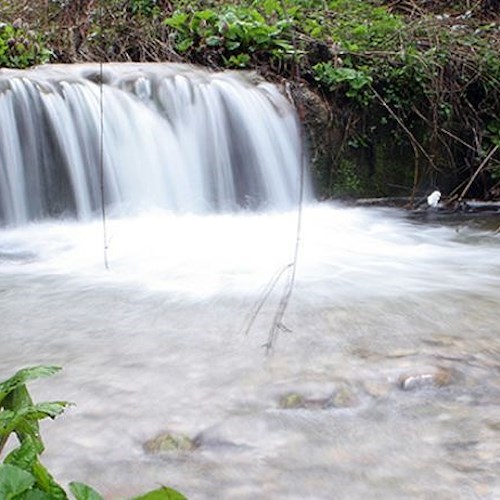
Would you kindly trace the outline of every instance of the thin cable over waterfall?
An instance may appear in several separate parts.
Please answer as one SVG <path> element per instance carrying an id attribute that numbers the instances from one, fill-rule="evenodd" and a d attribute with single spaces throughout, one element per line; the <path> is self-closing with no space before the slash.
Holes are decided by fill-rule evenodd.
<path id="1" fill-rule="evenodd" d="M 294 251 L 292 261 L 276 273 L 265 288 L 259 299 L 255 304 L 250 315 L 245 328 L 245 333 L 249 333 L 258 315 L 275 287 L 284 274 L 289 270 L 288 280 L 274 315 L 267 341 L 264 345 L 267 355 L 271 352 L 275 345 L 279 332 L 282 331 L 289 332 L 290 330 L 283 322 L 295 284 L 297 265 L 301 239 L 303 207 L 305 184 L 305 169 L 306 165 L 303 146 L 303 142 L 301 139 L 300 144 L 300 152 L 299 159 L 300 163 L 299 174 L 299 188 L 297 220 Z M 294 78 L 300 79 L 300 68 L 296 63 L 295 56 L 297 49 L 295 30 L 292 28 L 292 44 L 294 48 L 294 57 L 292 67 L 292 74 Z M 280 4 L 288 23 L 292 26 L 291 20 L 283 0 L 281 0 Z M 288 86 L 285 86 L 290 102 L 293 102 L 293 98 L 289 90 Z"/>
<path id="2" fill-rule="evenodd" d="M 304 173 L 305 165 L 304 156 L 302 152 L 301 160 L 298 208 L 296 234 L 293 261 L 285 268 L 290 270 L 288 282 L 277 308 L 269 334 L 267 343 L 264 345 L 268 354 L 274 347 L 279 331 L 290 331 L 284 324 L 283 321 L 294 288 L 296 276 L 298 258 L 300 246 L 301 237 L 304 194 Z"/>
<path id="3" fill-rule="evenodd" d="M 245 334 L 249 334 L 252 327 L 259 314 L 283 275 L 289 271 L 288 280 L 277 307 L 268 335 L 268 339 L 264 346 L 268 355 L 271 352 L 275 345 L 280 331 L 291 331 L 286 326 L 283 321 L 295 284 L 297 265 L 300 247 L 302 228 L 303 210 L 305 187 L 305 172 L 306 164 L 303 147 L 301 145 L 300 159 L 298 204 L 297 209 L 297 219 L 294 251 L 292 261 L 279 270 L 269 281 L 260 295 L 259 299 L 255 303 L 244 325 L 243 330 Z"/>
<path id="4" fill-rule="evenodd" d="M 99 170 L 100 182 L 101 212 L 103 235 L 103 257 L 105 269 L 109 269 L 108 253 L 107 230 L 105 199 L 105 187 L 104 182 L 105 178 L 104 173 L 104 116 L 103 67 L 102 54 L 101 56 L 99 66 L 99 114 L 100 118 L 99 141 Z M 99 6 L 99 25 L 101 26 L 100 35 L 101 47 L 102 45 L 102 0 Z"/>

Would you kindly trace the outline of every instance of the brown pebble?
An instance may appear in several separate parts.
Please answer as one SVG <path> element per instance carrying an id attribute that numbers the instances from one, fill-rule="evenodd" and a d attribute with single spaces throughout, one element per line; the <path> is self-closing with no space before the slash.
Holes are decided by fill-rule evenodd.
<path id="1" fill-rule="evenodd" d="M 402 390 L 408 391 L 436 387 L 444 387 L 450 385 L 453 377 L 451 371 L 443 368 L 441 368 L 434 372 L 420 373 L 400 376 L 398 384 Z"/>

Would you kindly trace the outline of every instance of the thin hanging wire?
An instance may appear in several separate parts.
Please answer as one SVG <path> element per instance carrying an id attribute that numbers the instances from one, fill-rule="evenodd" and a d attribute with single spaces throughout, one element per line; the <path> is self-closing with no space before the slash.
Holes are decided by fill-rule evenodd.
<path id="1" fill-rule="evenodd" d="M 275 274 L 266 287 L 252 309 L 244 327 L 244 332 L 248 334 L 263 307 L 274 289 L 284 274 L 289 271 L 287 284 L 283 291 L 280 301 L 274 315 L 267 341 L 264 345 L 266 350 L 266 354 L 270 354 L 275 346 L 280 331 L 290 332 L 290 329 L 285 326 L 284 319 L 295 285 L 298 260 L 301 240 L 305 186 L 305 172 L 306 164 L 304 150 L 301 141 L 300 162 L 299 194 L 298 198 L 297 219 L 295 238 L 295 246 L 292 261 L 285 266 Z M 281 6 L 286 18 L 287 22 L 292 28 L 292 42 L 294 49 L 294 58 L 292 70 L 292 78 L 296 79 L 300 79 L 300 67 L 296 62 L 295 57 L 297 53 L 296 33 L 283 0 L 281 0 Z M 290 95 L 290 100 L 293 100 Z"/>
<path id="2" fill-rule="evenodd" d="M 299 186 L 299 195 L 295 244 L 294 252 L 292 261 L 287 267 L 290 271 L 287 285 L 284 291 L 273 319 L 272 325 L 268 336 L 268 340 L 265 345 L 266 353 L 270 353 L 274 347 L 277 339 L 279 331 L 291 331 L 285 325 L 283 321 L 295 286 L 297 266 L 301 241 L 303 212 L 305 173 L 305 162 L 304 155 L 301 153 L 300 183 Z"/>
<path id="3" fill-rule="evenodd" d="M 103 256 L 104 266 L 107 271 L 109 269 L 108 254 L 107 221 L 106 217 L 105 194 L 104 156 L 104 115 L 103 62 L 103 57 L 104 51 L 102 51 L 99 64 L 99 113 L 100 118 L 99 141 L 99 162 L 100 184 L 101 212 L 103 235 Z M 102 0 L 99 2 L 99 28 L 101 48 L 103 47 L 102 26 Z"/>
<path id="4" fill-rule="evenodd" d="M 296 234 L 294 252 L 292 262 L 286 267 L 290 269 L 287 285 L 284 290 L 274 316 L 265 347 L 267 355 L 272 351 L 276 343 L 279 332 L 282 331 L 289 332 L 283 321 L 295 286 L 297 265 L 300 247 L 302 228 L 305 176 L 305 159 L 304 154 L 303 143 L 301 140 L 300 165 L 299 196 L 298 202 Z M 292 43 L 294 50 L 294 57 L 292 65 L 292 79 L 300 79 L 300 67 L 295 58 L 298 53 L 296 39 L 296 33 L 287 9 L 283 0 L 279 1 L 288 24 L 292 29 Z"/>

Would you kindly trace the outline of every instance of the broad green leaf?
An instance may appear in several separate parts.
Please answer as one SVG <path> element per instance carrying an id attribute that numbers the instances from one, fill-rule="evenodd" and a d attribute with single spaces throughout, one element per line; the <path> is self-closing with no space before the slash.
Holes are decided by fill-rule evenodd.
<path id="1" fill-rule="evenodd" d="M 184 52 L 188 50 L 193 44 L 193 40 L 191 38 L 187 38 L 181 41 L 176 44 L 176 49 L 180 52 Z"/>
<path id="2" fill-rule="evenodd" d="M 43 450 L 43 445 L 41 448 L 39 441 L 36 440 L 29 437 L 24 440 L 19 447 L 15 449 L 5 458 L 4 463 L 18 467 L 26 471 L 30 472 L 38 456 Z"/>
<path id="3" fill-rule="evenodd" d="M 100 494 L 90 487 L 82 483 L 76 482 L 71 482 L 69 485 L 70 490 L 74 496 L 76 500 L 103 500 L 103 498 Z"/>
<path id="4" fill-rule="evenodd" d="M 164 24 L 165 24 L 177 30 L 182 30 L 180 29 L 185 28 L 188 18 L 188 14 L 181 12 L 175 12 L 171 17 L 164 20 Z"/>
<path id="5" fill-rule="evenodd" d="M 22 442 L 29 437 L 30 437 L 38 441 L 39 445 L 43 448 L 43 444 L 40 438 L 37 421 L 33 421 L 26 417 L 25 413 L 17 412 L 14 415 L 13 419 L 0 426 L 0 439 L 7 439 L 11 433 L 15 432 L 20 442 Z"/>
<path id="6" fill-rule="evenodd" d="M 205 21 L 212 20 L 217 18 L 217 14 L 214 11 L 206 9 L 207 10 L 202 10 L 195 13 L 195 17 Z"/>
<path id="7" fill-rule="evenodd" d="M 173 489 L 167 487 L 163 487 L 152 491 L 137 497 L 135 497 L 131 500 L 187 500 L 185 496 Z"/>
<path id="8" fill-rule="evenodd" d="M 69 403 L 65 402 L 52 402 L 37 404 L 36 405 L 27 403 L 32 400 L 27 393 L 24 393 L 26 387 L 22 386 L 13 390 L 4 401 L 6 407 L 16 408 L 16 411 L 6 410 L 0 412 L 0 440 L 7 437 L 10 433 L 15 432 L 21 442 L 30 437 L 37 442 L 40 449 L 40 454 L 43 450 L 43 443 L 40 437 L 38 421 L 47 418 L 54 418 L 62 412 Z"/>
<path id="9" fill-rule="evenodd" d="M 214 36 L 210 36 L 206 38 L 205 42 L 207 46 L 215 47 L 220 45 L 221 44 L 221 40 L 220 37 Z"/>
<path id="10" fill-rule="evenodd" d="M 71 405 L 71 403 L 64 401 L 55 401 L 51 402 L 40 403 L 33 406 L 30 412 L 30 417 L 39 420 L 46 418 L 54 419 L 62 413 L 63 413 L 65 408 Z"/>
<path id="11" fill-rule="evenodd" d="M 43 377 L 48 377 L 58 372 L 62 368 L 57 366 L 36 366 L 19 370 L 19 371 L 10 378 L 0 383 L 0 405 L 7 394 L 8 394 L 18 386 L 26 384 L 28 381 Z"/>
<path id="12" fill-rule="evenodd" d="M 2 403 L 5 409 L 15 411 L 23 409 L 32 405 L 33 402 L 29 393 L 25 385 L 23 384 L 17 386 L 8 393 L 4 399 Z"/>
<path id="13" fill-rule="evenodd" d="M 72 403 L 61 401 L 55 401 L 53 402 L 48 402 L 36 404 L 25 404 L 18 408 L 5 410 L 0 413 L 0 429 L 10 426 L 10 423 L 15 420 L 21 418 L 29 419 L 35 421 L 47 418 L 53 419 L 62 413 L 66 407 Z M 11 406 L 18 406 L 16 402 Z M 19 388 L 14 391 L 17 392 Z"/>
<path id="14" fill-rule="evenodd" d="M 16 412 L 10 410 L 6 410 L 4 409 L 0 411 L 0 430 L 3 426 L 7 426 L 8 422 L 12 420 L 16 414 Z"/>
<path id="15" fill-rule="evenodd" d="M 32 467 L 32 471 L 35 478 L 37 486 L 42 490 L 48 494 L 52 500 L 67 500 L 67 496 L 64 490 L 57 483 L 50 474 L 43 464 L 36 460 Z"/>
<path id="16" fill-rule="evenodd" d="M 39 489 L 30 489 L 22 494 L 22 496 L 18 499 L 16 498 L 15 500 L 52 500 L 52 497 L 46 493 Z"/>
<path id="17" fill-rule="evenodd" d="M 241 44 L 239 41 L 227 41 L 225 45 L 226 45 L 226 47 L 229 51 L 233 51 L 239 48 Z"/>
<path id="18" fill-rule="evenodd" d="M 4 446 L 5 441 L 12 432 L 15 432 L 21 444 L 29 436 L 38 442 L 38 446 L 43 450 L 43 443 L 40 438 L 38 422 L 29 418 L 28 415 L 32 406 L 32 400 L 25 386 L 22 385 L 17 387 L 9 393 L 2 403 L 7 411 L 14 412 L 8 414 L 9 418 L 0 420 L 0 438 L 1 436 L 0 448 Z"/>
<path id="19" fill-rule="evenodd" d="M 0 464 L 0 498 L 3 500 L 10 500 L 28 490 L 35 482 L 35 478 L 29 473 L 15 466 L 6 464 Z"/>

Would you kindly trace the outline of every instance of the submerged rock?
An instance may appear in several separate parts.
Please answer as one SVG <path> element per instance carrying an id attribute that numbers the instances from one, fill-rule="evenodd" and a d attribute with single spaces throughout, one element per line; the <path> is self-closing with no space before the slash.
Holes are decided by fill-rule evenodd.
<path id="1" fill-rule="evenodd" d="M 398 383 L 399 387 L 403 390 L 408 391 L 430 388 L 438 388 L 447 386 L 451 384 L 453 380 L 453 375 L 451 370 L 441 368 L 434 372 L 426 372 L 400 376 Z"/>
<path id="2" fill-rule="evenodd" d="M 289 394 L 282 396 L 279 401 L 279 407 L 282 409 L 300 409 L 317 410 L 326 409 L 332 406 L 331 402 L 331 398 L 308 398 L 298 393 L 289 393 Z"/>
<path id="3" fill-rule="evenodd" d="M 486 423 L 487 427 L 492 430 L 498 432 L 500 432 L 500 421 L 490 421 Z"/>
<path id="4" fill-rule="evenodd" d="M 278 404 L 279 408 L 284 409 L 303 409 L 316 410 L 336 408 L 350 408 L 358 405 L 359 399 L 350 388 L 343 386 L 336 390 L 331 396 L 324 398 L 308 398 L 299 393 L 292 392 L 281 397 Z"/>
<path id="5" fill-rule="evenodd" d="M 357 406 L 359 403 L 359 399 L 353 391 L 349 387 L 342 386 L 333 394 L 329 401 L 330 406 L 337 408 L 351 408 Z"/>
<path id="6" fill-rule="evenodd" d="M 390 383 L 386 381 L 374 380 L 368 380 L 363 382 L 363 389 L 367 395 L 373 398 L 382 398 L 387 396 L 392 389 L 392 387 Z"/>
<path id="7" fill-rule="evenodd" d="M 305 397 L 298 393 L 290 393 L 281 397 L 278 404 L 279 408 L 284 409 L 298 409 L 306 407 L 306 401 Z"/>
<path id="8" fill-rule="evenodd" d="M 146 452 L 150 454 L 154 454 L 169 453 L 179 451 L 191 451 L 198 447 L 196 441 L 185 435 L 178 435 L 167 432 L 164 432 L 151 439 L 144 443 L 143 447 Z"/>

